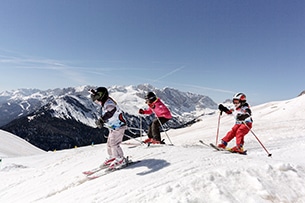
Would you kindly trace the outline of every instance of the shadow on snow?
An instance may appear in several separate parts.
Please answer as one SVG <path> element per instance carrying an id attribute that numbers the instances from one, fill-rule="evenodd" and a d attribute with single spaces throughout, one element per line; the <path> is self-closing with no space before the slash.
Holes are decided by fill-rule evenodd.
<path id="1" fill-rule="evenodd" d="M 146 167 L 149 169 L 146 171 L 142 171 L 144 172 L 137 173 L 137 175 L 141 175 L 141 176 L 156 172 L 170 165 L 170 163 L 165 160 L 159 159 L 144 159 L 140 162 L 134 165 L 129 167 L 130 169 L 138 167 Z"/>

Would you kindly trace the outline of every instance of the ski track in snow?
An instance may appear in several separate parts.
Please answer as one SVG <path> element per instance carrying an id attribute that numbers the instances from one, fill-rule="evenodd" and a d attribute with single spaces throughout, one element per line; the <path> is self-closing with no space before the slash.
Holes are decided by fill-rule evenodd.
<path id="1" fill-rule="evenodd" d="M 192 203 L 211 202 L 241 202 L 258 203 L 262 202 L 299 203 L 305 202 L 305 162 L 304 158 L 305 140 L 304 114 L 305 95 L 291 100 L 253 107 L 254 124 L 252 129 L 269 152 L 272 153 L 272 157 L 268 157 L 266 152 L 250 132 L 245 138 L 245 148 L 249 151 L 247 156 L 217 151 L 198 142 L 200 138 L 206 143 L 215 143 L 215 138 L 218 115 L 203 116 L 202 121 L 183 129 L 170 130 L 167 132 L 175 146 L 157 146 L 147 147 L 142 145 L 130 148 L 130 143 L 138 143 L 134 140 L 128 140 L 128 144 L 122 145 L 125 155 L 130 156 L 133 161 L 141 160 L 141 162 L 121 170 L 116 171 L 96 179 L 89 180 L 81 172 L 99 166 L 106 157 L 106 145 L 103 144 L 53 152 L 43 152 L 35 150 L 34 155 L 15 155 L 2 158 L 0 173 L 0 202 L 125 202 L 188 202 Z M 221 121 L 219 139 L 233 126 L 233 118 L 227 115 L 223 115 Z M 167 136 L 162 132 L 162 136 L 168 144 Z M 1 136 L 5 137 L 7 134 L 1 131 Z M 299 110 L 301 102 L 303 109 Z M 229 144 L 234 146 L 234 140 Z M 6 154 L 2 150 L 0 154 Z M 28 147 L 27 152 L 32 150 Z"/>

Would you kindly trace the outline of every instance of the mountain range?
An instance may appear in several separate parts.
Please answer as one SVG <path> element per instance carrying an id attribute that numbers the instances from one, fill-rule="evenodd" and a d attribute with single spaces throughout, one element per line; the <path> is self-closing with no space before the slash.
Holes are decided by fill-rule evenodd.
<path id="1" fill-rule="evenodd" d="M 98 88 L 93 86 L 82 86 L 80 87 L 59 88 L 50 90 L 28 89 L 23 89 L 7 91 L 0 93 L 0 125 L 2 129 L 12 133 L 24 139 L 39 148 L 47 151 L 71 148 L 77 146 L 84 146 L 96 143 L 105 143 L 108 132 L 106 128 L 100 129 L 96 128 L 95 121 L 100 117 L 100 106 L 92 102 L 89 96 L 88 90 Z M 212 99 L 207 96 L 184 92 L 171 88 L 158 89 L 148 84 L 143 84 L 136 86 L 117 86 L 107 87 L 112 98 L 116 100 L 120 107 L 125 113 L 128 122 L 129 130 L 125 133 L 130 136 L 137 136 L 142 132 L 142 128 L 146 130 L 153 116 L 143 117 L 138 114 L 139 108 L 147 108 L 144 98 L 148 91 L 153 91 L 168 106 L 174 118 L 165 126 L 166 129 L 183 127 L 188 124 L 195 122 L 197 117 L 204 114 L 212 114 L 218 106 Z"/>

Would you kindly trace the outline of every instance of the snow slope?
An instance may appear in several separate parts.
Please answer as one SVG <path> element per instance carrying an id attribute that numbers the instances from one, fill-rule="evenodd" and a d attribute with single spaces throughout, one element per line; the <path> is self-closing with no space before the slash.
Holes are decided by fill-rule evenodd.
<path id="1" fill-rule="evenodd" d="M 32 145 L 23 139 L 8 132 L 1 130 L 0 131 L 0 158 L 9 157 L 19 156 L 23 156 L 39 154 L 43 153 L 44 151 Z"/>
<path id="2" fill-rule="evenodd" d="M 12 156 L 11 151 L 1 141 L 0 146 L 2 160 L 0 174 L 0 202 L 114 202 L 204 202 L 245 202 L 254 203 L 267 202 L 298 203 L 305 202 L 305 161 L 304 157 L 305 147 L 305 95 L 290 100 L 273 102 L 252 107 L 254 123 L 253 131 L 266 148 L 268 152 L 272 153 L 272 157 L 267 157 L 268 153 L 264 150 L 251 132 L 245 138 L 248 156 L 215 151 L 209 147 L 200 144 L 197 140 L 201 139 L 207 142 L 216 142 L 216 134 L 218 115 L 203 116 L 201 121 L 187 128 L 167 131 L 168 136 L 175 146 L 155 146 L 151 147 L 139 146 L 135 147 L 130 143 L 138 143 L 134 140 L 127 141 L 122 145 L 125 155 L 131 156 L 135 160 L 142 160 L 141 162 L 128 168 L 115 172 L 91 181 L 86 181 L 86 177 L 81 172 L 99 165 L 106 157 L 106 149 L 104 144 L 53 152 L 42 153 L 33 149 L 36 153 L 31 155 L 25 153 Z M 220 122 L 219 139 L 233 126 L 233 118 L 229 115 L 222 115 Z M 13 140 L 7 140 L 12 148 L 18 150 L 20 144 Z M 166 135 L 162 133 L 163 138 L 169 143 Z M 5 134 L 2 130 L 1 137 Z M 235 143 L 231 142 L 230 147 Z"/>

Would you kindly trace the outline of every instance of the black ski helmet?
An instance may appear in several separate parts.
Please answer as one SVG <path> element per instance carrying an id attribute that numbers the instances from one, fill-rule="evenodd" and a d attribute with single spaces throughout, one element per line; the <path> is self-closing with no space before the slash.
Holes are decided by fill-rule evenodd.
<path id="1" fill-rule="evenodd" d="M 104 103 L 107 99 L 109 95 L 108 92 L 107 88 L 103 87 L 99 87 L 95 90 L 91 90 L 91 98 L 94 103 L 96 100 L 101 102 Z"/>
<path id="2" fill-rule="evenodd" d="M 150 92 L 149 91 L 145 97 L 146 101 L 150 103 L 154 102 L 157 98 L 155 94 L 156 93 Z"/>

